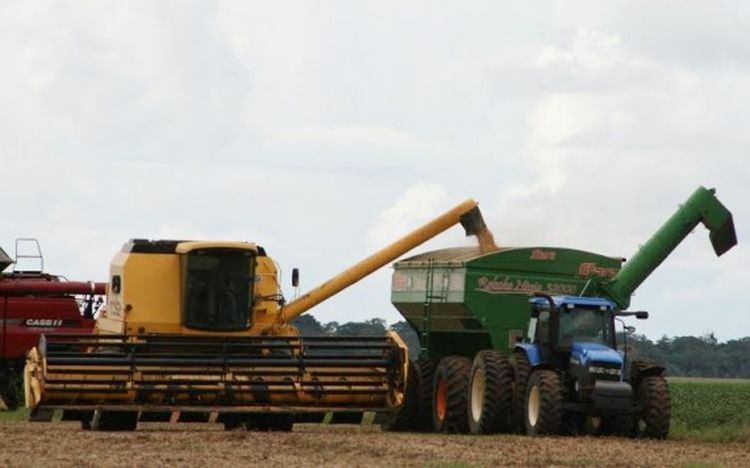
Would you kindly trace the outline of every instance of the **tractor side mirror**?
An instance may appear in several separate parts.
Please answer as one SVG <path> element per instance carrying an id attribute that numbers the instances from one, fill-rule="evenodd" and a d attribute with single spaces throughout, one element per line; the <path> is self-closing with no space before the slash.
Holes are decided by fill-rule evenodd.
<path id="1" fill-rule="evenodd" d="M 646 311 L 639 311 L 635 313 L 636 318 L 639 319 L 648 319 L 649 317 L 649 313 Z"/>
<path id="2" fill-rule="evenodd" d="M 625 326 L 624 329 L 627 334 L 631 334 L 635 333 L 636 329 L 634 326 Z"/>
<path id="3" fill-rule="evenodd" d="M 298 287 L 299 285 L 299 269 L 297 268 L 293 268 L 292 271 L 292 286 L 294 287 Z"/>
<path id="4" fill-rule="evenodd" d="M 540 310 L 536 307 L 532 307 L 530 314 L 530 317 L 533 318 L 539 318 L 540 314 Z"/>

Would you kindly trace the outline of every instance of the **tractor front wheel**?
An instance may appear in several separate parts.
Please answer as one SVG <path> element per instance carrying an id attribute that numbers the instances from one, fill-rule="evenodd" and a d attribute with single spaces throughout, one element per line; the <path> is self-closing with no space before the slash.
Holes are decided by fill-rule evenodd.
<path id="1" fill-rule="evenodd" d="M 527 435 L 551 435 L 558 434 L 561 429 L 563 412 L 562 408 L 563 398 L 563 391 L 561 381 L 557 373 L 550 370 L 538 370 L 531 373 L 526 387 L 525 410 L 525 427 Z"/>
<path id="2" fill-rule="evenodd" d="M 638 383 L 636 393 L 638 402 L 644 411 L 636 417 L 634 432 L 635 437 L 643 437 L 660 439 L 664 439 L 668 436 L 671 416 L 671 401 L 669 393 L 667 381 L 663 376 L 655 375 L 641 378 Z"/>
<path id="3" fill-rule="evenodd" d="M 433 385 L 433 417 L 434 427 L 437 432 L 464 433 L 469 432 L 467 410 L 468 406 L 467 401 L 468 387 L 472 364 L 469 359 L 461 356 L 448 356 L 441 360 L 436 370 Z"/>
<path id="4" fill-rule="evenodd" d="M 506 355 L 496 350 L 483 350 L 476 355 L 471 371 L 471 377 L 468 395 L 468 419 L 470 432 L 474 434 L 488 434 L 511 431 L 513 424 L 512 414 L 513 398 L 513 371 Z"/>

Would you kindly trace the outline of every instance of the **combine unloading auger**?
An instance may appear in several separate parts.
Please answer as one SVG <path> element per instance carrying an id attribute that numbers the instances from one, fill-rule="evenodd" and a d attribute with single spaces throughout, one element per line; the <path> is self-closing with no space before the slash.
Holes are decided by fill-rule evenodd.
<path id="1" fill-rule="evenodd" d="M 707 189 L 701 185 L 687 200 L 636 253 L 623 267 L 612 280 L 601 285 L 605 292 L 623 309 L 629 306 L 631 296 L 636 289 L 669 255 L 695 227 L 702 223 L 710 232 L 709 237 L 716 255 L 720 256 L 737 244 L 736 234 L 731 212 L 715 197 L 715 189 Z"/>
<path id="2" fill-rule="evenodd" d="M 55 409 L 63 409 L 68 419 L 80 419 L 85 427 L 131 431 L 140 420 L 167 420 L 182 416 L 200 420 L 212 419 L 231 425 L 240 423 L 267 429 L 289 429 L 296 413 L 390 411 L 403 403 L 408 365 L 406 346 L 393 331 L 382 337 L 302 337 L 289 322 L 299 315 L 459 222 L 470 236 L 485 229 L 476 202 L 468 200 L 286 305 L 281 297 L 276 266 L 261 247 L 243 242 L 130 241 L 112 262 L 106 312 L 97 320 L 96 335 L 67 336 L 47 335 L 29 354 L 25 371 L 27 406 L 42 416 Z"/>

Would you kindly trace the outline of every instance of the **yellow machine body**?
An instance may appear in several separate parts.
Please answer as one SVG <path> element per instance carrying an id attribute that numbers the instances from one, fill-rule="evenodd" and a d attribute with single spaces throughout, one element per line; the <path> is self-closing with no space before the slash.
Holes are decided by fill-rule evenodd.
<path id="1" fill-rule="evenodd" d="M 106 308 L 97 320 L 94 335 L 47 335 L 28 355 L 26 370 L 26 403 L 34 414 L 60 408 L 82 420 L 93 411 L 117 414 L 172 414 L 181 412 L 223 414 L 270 412 L 296 413 L 313 412 L 391 411 L 403 403 L 408 372 L 407 347 L 395 332 L 379 337 L 300 336 L 290 321 L 311 308 L 457 223 L 462 223 L 468 235 L 486 231 L 475 201 L 469 199 L 288 304 L 283 301 L 276 265 L 259 245 L 243 242 L 133 240 L 127 243 L 111 262 Z"/>
<path id="2" fill-rule="evenodd" d="M 258 254 L 258 247 L 254 244 L 243 242 L 200 242 L 191 241 L 176 243 L 174 253 L 121 252 L 116 255 L 110 266 L 110 281 L 107 293 L 107 308 L 96 322 L 97 333 L 128 334 L 153 334 L 206 335 L 206 331 L 186 326 L 183 317 L 184 272 L 186 255 L 197 250 L 227 249 L 251 252 L 252 256 L 248 260 L 248 271 L 253 273 L 251 293 L 252 297 L 247 329 L 232 331 L 212 331 L 211 336 L 296 335 L 296 329 L 279 321 L 281 289 L 275 262 L 269 257 Z M 119 288 L 112 288 L 114 281 L 122 281 Z"/>

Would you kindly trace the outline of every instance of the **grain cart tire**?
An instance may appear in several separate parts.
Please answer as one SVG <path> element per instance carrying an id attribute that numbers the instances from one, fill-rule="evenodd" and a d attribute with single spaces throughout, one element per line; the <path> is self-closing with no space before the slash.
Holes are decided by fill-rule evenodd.
<path id="1" fill-rule="evenodd" d="M 525 427 L 527 435 L 558 435 L 561 429 L 563 412 L 562 406 L 563 400 L 563 390 L 560 378 L 556 372 L 549 370 L 538 370 L 531 373 L 526 387 L 525 409 Z"/>
<path id="2" fill-rule="evenodd" d="M 430 431 L 434 430 L 433 414 L 433 385 L 437 362 L 432 359 L 421 357 L 416 361 L 417 390 L 416 388 L 417 398 L 417 403 L 415 429 L 418 431 Z"/>
<path id="3" fill-rule="evenodd" d="M 640 378 L 637 386 L 636 395 L 638 402 L 643 409 L 643 412 L 635 417 L 634 436 L 641 437 L 663 439 L 667 437 L 669 429 L 671 416 L 671 403 L 667 381 L 663 376 L 653 375 Z"/>
<path id="4" fill-rule="evenodd" d="M 114 411 L 96 410 L 91 413 L 91 420 L 88 425 L 89 429 L 95 431 L 134 431 L 137 426 L 139 413 L 136 411 Z M 85 428 L 85 422 L 82 420 L 82 428 Z"/>
<path id="5" fill-rule="evenodd" d="M 414 430 L 418 428 L 418 405 L 419 393 L 418 370 L 413 360 L 409 365 L 407 375 L 407 383 L 405 393 L 405 400 L 402 406 L 386 421 L 380 424 L 381 430 L 388 432 L 396 432 Z"/>
<path id="6" fill-rule="evenodd" d="M 471 371 L 468 396 L 468 419 L 470 432 L 474 434 L 490 434 L 500 432 L 510 432 L 513 427 L 512 409 L 513 401 L 513 371 L 507 356 L 497 350 L 483 350 L 476 355 Z"/>
<path id="7" fill-rule="evenodd" d="M 526 355 L 523 351 L 515 350 L 512 356 L 511 362 L 513 370 L 514 385 L 513 398 L 513 414 L 515 430 L 519 433 L 525 433 L 525 409 L 526 387 L 530 372 L 530 364 Z"/>
<path id="8" fill-rule="evenodd" d="M 472 363 L 469 359 L 462 356 L 448 356 L 441 360 L 436 371 L 433 386 L 433 415 L 434 427 L 437 432 L 456 433 L 465 433 L 469 432 L 468 421 L 468 390 Z"/>

